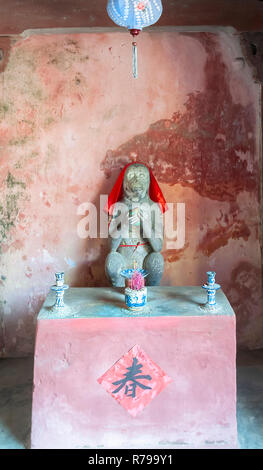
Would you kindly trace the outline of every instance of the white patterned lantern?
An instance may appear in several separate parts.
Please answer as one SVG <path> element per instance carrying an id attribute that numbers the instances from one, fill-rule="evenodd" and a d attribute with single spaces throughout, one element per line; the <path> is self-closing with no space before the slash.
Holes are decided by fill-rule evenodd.
<path id="1" fill-rule="evenodd" d="M 142 29 L 157 22 L 162 13 L 162 4 L 161 0 L 108 0 L 107 11 L 110 18 L 118 25 L 128 28 L 133 37 L 137 36 Z M 133 75 L 136 79 L 138 75 L 137 64 L 137 45 L 134 40 L 132 44 L 133 48 Z"/>

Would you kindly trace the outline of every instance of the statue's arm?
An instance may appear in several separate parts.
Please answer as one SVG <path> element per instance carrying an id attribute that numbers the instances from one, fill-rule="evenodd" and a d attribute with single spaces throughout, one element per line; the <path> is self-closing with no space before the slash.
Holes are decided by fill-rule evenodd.
<path id="1" fill-rule="evenodd" d="M 157 238 L 151 237 L 148 239 L 153 249 L 153 251 L 158 252 L 160 252 L 162 250 L 163 244 L 163 238 Z"/>
<path id="2" fill-rule="evenodd" d="M 157 237 L 159 238 L 151 237 L 147 237 L 148 240 L 150 244 L 151 245 L 154 252 L 160 252 L 162 250 L 163 244 L 163 237 Z"/>
<path id="3" fill-rule="evenodd" d="M 163 245 L 163 216 L 158 206 L 153 214 L 152 212 L 148 217 L 141 211 L 140 216 L 142 222 L 143 232 L 143 237 L 148 240 L 154 252 L 161 252 Z"/>
<path id="4" fill-rule="evenodd" d="M 117 251 L 122 240 L 125 232 L 125 228 L 127 231 L 128 223 L 128 215 L 127 210 L 123 211 L 123 212 L 116 210 L 113 214 L 112 218 L 109 225 L 109 232 L 110 248 L 112 252 L 113 252 Z"/>
<path id="5" fill-rule="evenodd" d="M 110 251 L 113 252 L 117 251 L 121 242 L 121 237 L 117 238 L 112 238 L 110 235 Z"/>
<path id="6" fill-rule="evenodd" d="M 118 236 L 118 227 L 116 223 L 116 217 L 113 216 L 110 222 L 109 227 L 109 239 L 110 251 L 113 252 L 117 251 L 118 248 L 121 242 L 121 235 Z"/>

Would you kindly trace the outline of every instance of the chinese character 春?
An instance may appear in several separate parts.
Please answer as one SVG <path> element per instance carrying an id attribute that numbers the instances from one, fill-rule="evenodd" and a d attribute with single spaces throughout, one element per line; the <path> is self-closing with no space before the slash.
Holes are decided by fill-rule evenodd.
<path id="1" fill-rule="evenodd" d="M 124 378 L 111 384 L 116 385 L 120 385 L 111 393 L 118 393 L 125 385 L 125 395 L 130 396 L 133 398 L 136 396 L 136 387 L 138 386 L 143 389 L 150 389 L 152 388 L 143 384 L 138 381 L 140 379 L 152 380 L 152 377 L 149 375 L 141 375 L 143 365 L 138 363 L 138 359 L 134 356 L 132 366 L 127 368 L 128 372 L 124 374 Z M 128 386 L 128 381 L 132 383 Z"/>

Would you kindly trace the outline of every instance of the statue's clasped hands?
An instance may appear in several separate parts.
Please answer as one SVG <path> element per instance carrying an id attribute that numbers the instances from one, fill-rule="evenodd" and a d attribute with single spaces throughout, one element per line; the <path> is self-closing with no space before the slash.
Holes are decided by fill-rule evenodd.
<path id="1" fill-rule="evenodd" d="M 151 229 L 151 218 L 149 212 L 141 207 L 136 207 L 128 212 L 128 218 L 129 224 L 137 226 L 140 225 L 147 231 L 147 228 Z"/>

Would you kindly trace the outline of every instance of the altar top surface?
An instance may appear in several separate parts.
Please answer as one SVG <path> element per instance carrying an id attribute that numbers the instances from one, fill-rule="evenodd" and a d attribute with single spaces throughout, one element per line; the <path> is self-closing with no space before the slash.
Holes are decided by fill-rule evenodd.
<path id="1" fill-rule="evenodd" d="M 38 320 L 52 319 L 93 318 L 120 317 L 169 317 L 183 316 L 187 317 L 198 316 L 235 316 L 234 312 L 227 298 L 221 289 L 216 294 L 217 309 L 211 311 L 204 308 L 207 298 L 206 292 L 199 286 L 156 286 L 154 287 L 148 287 L 148 303 L 144 310 L 139 314 L 135 314 L 126 309 L 124 293 L 124 288 L 103 287 L 77 288 L 70 288 L 65 291 L 64 298 L 65 305 L 63 314 L 52 308 L 55 302 L 55 293 L 51 291 L 48 295 L 38 315 Z"/>

